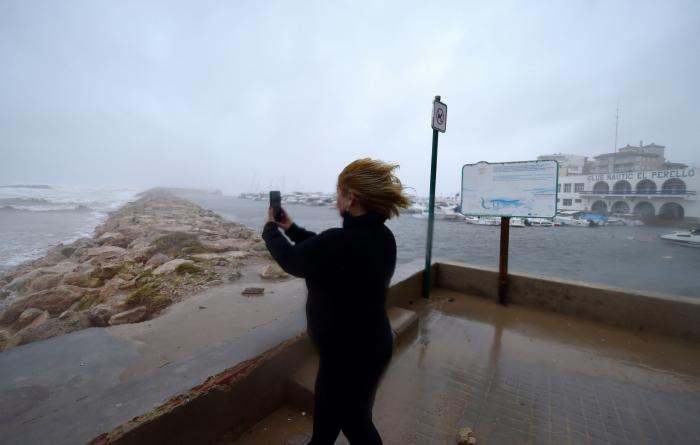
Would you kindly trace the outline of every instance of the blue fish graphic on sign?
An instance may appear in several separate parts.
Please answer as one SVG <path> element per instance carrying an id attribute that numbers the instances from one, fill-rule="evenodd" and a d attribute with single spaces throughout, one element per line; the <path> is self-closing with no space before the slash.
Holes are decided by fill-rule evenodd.
<path id="1" fill-rule="evenodd" d="M 504 199 L 500 198 L 486 199 L 481 196 L 481 207 L 485 209 L 492 210 L 497 210 L 502 208 L 515 207 L 519 207 L 524 205 L 523 201 L 519 199 Z"/>

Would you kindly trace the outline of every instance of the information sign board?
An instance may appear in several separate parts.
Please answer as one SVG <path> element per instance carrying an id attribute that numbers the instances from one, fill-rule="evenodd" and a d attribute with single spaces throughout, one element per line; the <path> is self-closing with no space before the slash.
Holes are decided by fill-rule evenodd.
<path id="1" fill-rule="evenodd" d="M 512 217 L 555 217 L 557 205 L 558 162 L 551 160 L 537 161 L 494 163 L 482 162 L 464 165 L 462 169 L 461 212 L 466 215 Z"/>

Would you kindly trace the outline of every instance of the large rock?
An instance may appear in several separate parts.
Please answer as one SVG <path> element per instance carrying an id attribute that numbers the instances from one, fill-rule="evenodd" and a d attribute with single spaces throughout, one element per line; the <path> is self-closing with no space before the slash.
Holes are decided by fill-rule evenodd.
<path id="1" fill-rule="evenodd" d="M 99 292 L 99 295 L 102 300 L 107 300 L 116 294 L 126 286 L 127 282 L 119 277 L 115 277 L 110 280 L 106 282 Z"/>
<path id="2" fill-rule="evenodd" d="M 21 329 L 27 326 L 32 323 L 35 319 L 46 312 L 36 308 L 28 308 L 23 311 L 18 318 L 16 325 L 16 329 Z"/>
<path id="3" fill-rule="evenodd" d="M 15 336 L 18 337 L 17 344 L 21 345 L 65 334 L 90 327 L 90 323 L 86 314 L 72 313 L 76 315 L 70 317 L 66 317 L 62 320 L 55 318 L 48 319 L 46 322 L 36 326 L 31 325 L 19 331 Z"/>
<path id="4" fill-rule="evenodd" d="M 102 246 L 98 247 L 94 247 L 88 248 L 84 258 L 88 259 L 99 256 L 106 256 L 110 255 L 114 256 L 118 256 L 122 255 L 126 253 L 126 249 L 116 246 Z"/>
<path id="5" fill-rule="evenodd" d="M 31 282 L 42 275 L 42 269 L 36 269 L 26 273 L 18 276 L 13 279 L 10 283 L 5 286 L 5 289 L 12 291 L 18 292 L 22 292 L 26 290 Z"/>
<path id="6" fill-rule="evenodd" d="M 38 276 L 30 282 L 27 288 L 27 291 L 34 292 L 45 290 L 59 285 L 63 277 L 63 275 L 59 273 L 47 273 L 47 274 Z"/>
<path id="7" fill-rule="evenodd" d="M 20 309 L 20 314 L 27 308 L 32 307 L 47 311 L 53 316 L 57 316 L 82 298 L 87 290 L 74 286 L 61 285 L 54 288 L 28 295 L 24 298 L 13 303 L 7 310 Z"/>
<path id="8" fill-rule="evenodd" d="M 119 313 L 114 315 L 110 317 L 109 322 L 110 325 L 114 325 L 139 322 L 144 319 L 147 313 L 147 308 L 144 306 L 140 306 L 130 310 Z"/>
<path id="9" fill-rule="evenodd" d="M 182 259 L 176 259 L 168 262 L 158 267 L 153 271 L 153 275 L 163 275 L 175 272 L 178 267 L 183 264 L 188 264 L 192 265 L 195 264 L 191 261 Z"/>
<path id="10" fill-rule="evenodd" d="M 0 312 L 0 325 L 10 325 L 17 321 L 20 315 L 26 307 L 11 307 L 6 308 Z"/>
<path id="11" fill-rule="evenodd" d="M 91 275 L 98 278 L 102 280 L 108 280 L 112 278 L 120 272 L 123 268 L 124 264 L 120 262 L 114 262 L 112 263 L 107 263 L 97 267 L 92 271 Z"/>
<path id="12" fill-rule="evenodd" d="M 217 253 L 208 253 L 191 255 L 191 258 L 197 261 L 211 261 L 222 260 L 229 261 L 238 259 L 242 259 L 250 255 L 250 253 L 246 251 L 227 251 L 229 252 Z"/>
<path id="13" fill-rule="evenodd" d="M 98 242 L 103 246 L 115 246 L 125 248 L 130 244 L 131 240 L 125 235 L 119 232 L 106 232 L 98 237 Z"/>
<path id="14" fill-rule="evenodd" d="M 264 252 L 268 250 L 266 245 L 264 241 L 258 241 L 260 242 L 256 242 L 252 247 L 252 250 L 258 252 Z"/>
<path id="15" fill-rule="evenodd" d="M 83 271 L 72 272 L 67 274 L 63 277 L 63 284 L 67 285 L 74 286 L 89 288 L 94 288 L 99 287 L 104 283 L 99 277 L 94 274 L 95 270 L 94 268 Z"/>
<path id="16" fill-rule="evenodd" d="M 11 338 L 11 334 L 6 330 L 0 330 L 0 352 L 2 352 L 8 344 L 9 343 Z"/>
<path id="17" fill-rule="evenodd" d="M 66 256 L 62 254 L 60 250 L 53 250 L 48 252 L 46 256 L 34 262 L 32 266 L 36 268 L 37 267 L 46 267 L 53 266 L 61 262 L 66 260 Z M 61 245 L 61 250 L 65 247 Z"/>
<path id="18" fill-rule="evenodd" d="M 202 243 L 205 248 L 213 252 L 222 252 L 241 249 L 241 241 L 237 239 L 227 238 L 223 239 L 204 241 Z"/>
<path id="19" fill-rule="evenodd" d="M 157 253 L 148 260 L 145 264 L 146 268 L 151 269 L 156 268 L 167 262 L 171 260 L 169 256 L 162 253 Z"/>
<path id="20" fill-rule="evenodd" d="M 290 277 L 277 263 L 270 263 L 260 274 L 262 278 L 271 279 L 280 279 Z"/>
<path id="21" fill-rule="evenodd" d="M 159 237 L 151 242 L 151 254 L 163 253 L 172 257 L 177 256 L 181 253 L 201 253 L 203 248 L 197 236 L 197 235 L 183 231 L 173 231 L 173 232 Z M 164 228 L 163 230 L 168 230 Z"/>
<path id="22" fill-rule="evenodd" d="M 108 326 L 111 318 L 114 314 L 114 310 L 108 305 L 104 304 L 100 304 L 91 308 L 88 312 L 88 318 L 92 326 L 99 327 L 103 327 Z"/>
<path id="23" fill-rule="evenodd" d="M 106 263 L 119 261 L 125 257 L 128 253 L 126 249 L 116 246 L 102 246 L 100 247 L 96 247 L 88 248 L 86 252 L 81 259 L 81 262 L 89 261 L 92 265 L 100 265 Z"/>

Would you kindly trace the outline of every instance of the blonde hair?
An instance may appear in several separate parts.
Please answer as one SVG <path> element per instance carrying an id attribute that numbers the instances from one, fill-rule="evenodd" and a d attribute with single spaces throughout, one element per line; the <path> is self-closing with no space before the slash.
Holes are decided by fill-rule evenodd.
<path id="1" fill-rule="evenodd" d="M 376 212 L 388 219 L 399 214 L 400 208 L 406 208 L 410 206 L 411 202 L 409 197 L 403 193 L 404 188 L 398 177 L 393 172 L 400 166 L 368 158 L 364 158 L 353 161 L 345 167 L 338 177 L 338 189 L 345 194 L 351 191 L 361 207 L 369 212 Z"/>

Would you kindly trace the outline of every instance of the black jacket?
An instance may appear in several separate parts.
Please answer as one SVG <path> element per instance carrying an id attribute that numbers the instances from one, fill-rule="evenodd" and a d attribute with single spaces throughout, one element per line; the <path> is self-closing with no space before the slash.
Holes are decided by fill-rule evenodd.
<path id="1" fill-rule="evenodd" d="M 375 213 L 368 213 L 354 218 L 346 212 L 342 228 L 329 229 L 317 235 L 294 224 L 285 233 L 295 244 L 291 244 L 281 233 L 275 223 L 269 222 L 264 226 L 263 237 L 272 256 L 287 273 L 299 277 L 305 278 L 308 290 L 306 309 L 309 335 L 321 353 L 356 347 L 365 348 L 369 345 L 391 342 L 391 331 L 386 312 L 386 296 L 396 262 L 396 244 L 393 234 L 384 224 L 385 218 Z"/>

